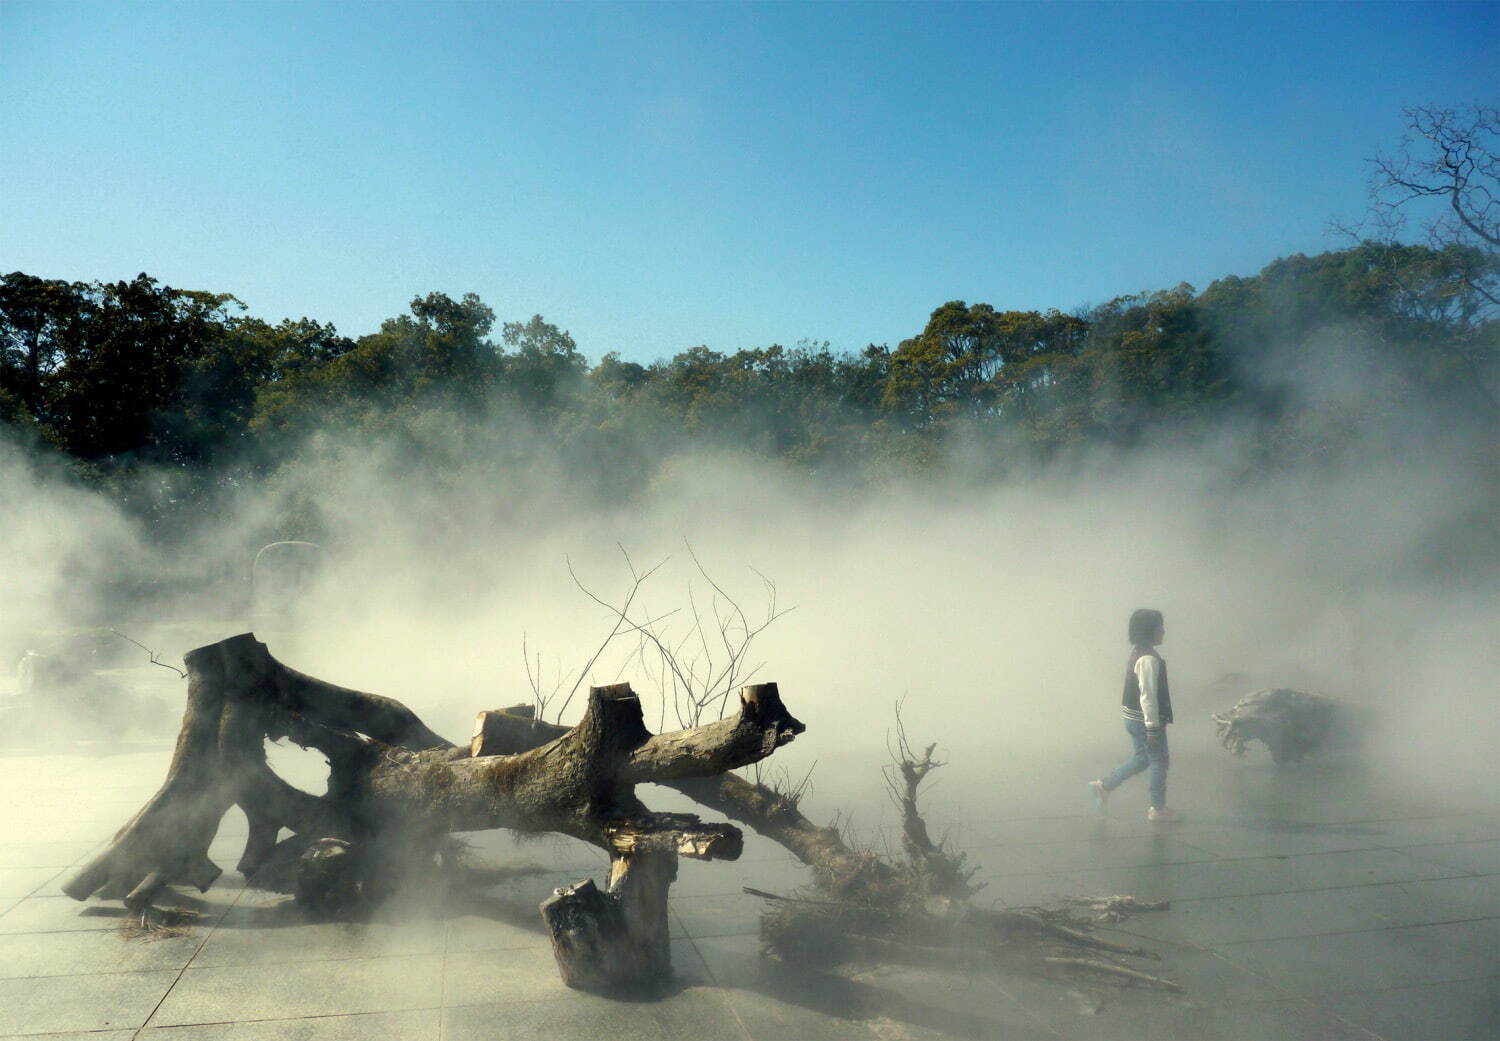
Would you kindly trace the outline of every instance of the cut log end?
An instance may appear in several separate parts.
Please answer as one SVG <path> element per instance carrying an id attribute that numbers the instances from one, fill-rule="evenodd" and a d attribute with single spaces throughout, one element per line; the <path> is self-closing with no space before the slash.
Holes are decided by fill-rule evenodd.
<path id="1" fill-rule="evenodd" d="M 606 824 L 603 831 L 612 855 L 624 856 L 650 852 L 668 852 L 698 860 L 737 860 L 743 851 L 743 832 L 728 823 L 703 823 L 696 815 L 663 813 L 644 818 L 634 818 L 614 821 Z"/>
<path id="2" fill-rule="evenodd" d="M 628 683 L 590 687 L 588 705 L 583 718 L 569 735 L 580 741 L 589 755 L 607 763 L 615 763 L 646 742 L 651 736 L 645 725 L 641 703 Z"/>
<path id="3" fill-rule="evenodd" d="M 476 716 L 469 747 L 471 757 L 518 754 L 532 749 L 564 733 L 567 729 L 536 720 L 534 705 L 517 705 L 504 708 L 479 712 Z"/>

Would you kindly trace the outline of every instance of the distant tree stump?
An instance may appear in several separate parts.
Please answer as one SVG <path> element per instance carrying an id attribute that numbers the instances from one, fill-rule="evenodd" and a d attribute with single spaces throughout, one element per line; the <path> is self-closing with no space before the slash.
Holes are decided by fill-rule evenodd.
<path id="1" fill-rule="evenodd" d="M 1363 725 L 1361 713 L 1337 699 L 1323 695 L 1288 689 L 1266 689 L 1244 696 L 1226 713 L 1213 715 L 1221 744 L 1238 757 L 1243 757 L 1250 742 L 1259 741 L 1266 745 L 1275 764 L 1294 763 L 1326 748 L 1354 743 Z"/>

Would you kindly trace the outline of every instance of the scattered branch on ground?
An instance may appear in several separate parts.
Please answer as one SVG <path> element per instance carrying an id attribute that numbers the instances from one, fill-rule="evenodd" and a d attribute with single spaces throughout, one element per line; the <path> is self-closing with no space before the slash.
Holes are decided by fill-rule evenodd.
<path id="1" fill-rule="evenodd" d="M 1120 922 L 1134 914 L 1170 910 L 1170 901 L 1150 902 L 1143 902 L 1130 895 L 1112 895 L 1099 897 L 1074 897 L 1065 899 L 1064 903 L 1091 911 L 1093 922 L 1111 924 Z"/>
<path id="2" fill-rule="evenodd" d="M 908 737 L 899 703 L 889 745 L 892 761 L 884 770 L 887 791 L 902 817 L 903 857 L 882 857 L 856 848 L 838 829 L 785 828 L 783 843 L 813 867 L 817 891 L 808 895 L 785 896 L 747 887 L 746 892 L 770 902 L 762 918 L 762 939 L 767 955 L 801 966 L 816 968 L 894 963 L 1024 972 L 1081 981 L 1181 990 L 1175 982 L 1120 964 L 1118 959 L 1159 957 L 1149 950 L 1093 935 L 1089 930 L 1097 921 L 1118 920 L 1128 913 L 1166 908 L 1124 895 L 1076 901 L 1096 914 L 1080 921 L 1065 910 L 984 908 L 970 900 L 980 887 L 972 882 L 976 869 L 965 866 L 965 857 L 945 840 L 933 843 L 917 803 L 921 787 L 942 764 L 932 743 L 918 753 Z"/>
<path id="3" fill-rule="evenodd" d="M 133 913 L 122 920 L 117 932 L 125 939 L 141 941 L 152 941 L 180 937 L 188 934 L 201 917 L 199 912 L 184 908 L 146 906 L 137 914 Z"/>

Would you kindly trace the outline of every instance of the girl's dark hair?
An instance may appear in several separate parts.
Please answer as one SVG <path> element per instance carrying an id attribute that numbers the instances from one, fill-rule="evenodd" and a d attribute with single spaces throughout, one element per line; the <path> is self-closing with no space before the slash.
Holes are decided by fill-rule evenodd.
<path id="1" fill-rule="evenodd" d="M 1151 643 L 1163 626 L 1163 615 L 1159 610 L 1141 608 L 1134 611 L 1129 620 L 1128 635 L 1132 645 L 1145 645 Z"/>

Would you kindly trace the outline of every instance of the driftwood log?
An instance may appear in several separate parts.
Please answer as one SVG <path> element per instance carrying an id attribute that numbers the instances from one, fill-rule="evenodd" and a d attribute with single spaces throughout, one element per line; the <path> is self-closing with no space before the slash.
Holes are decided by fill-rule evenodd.
<path id="1" fill-rule="evenodd" d="M 644 726 L 640 703 L 626 684 L 591 688 L 584 716 L 574 728 L 551 727 L 515 714 L 483 713 L 469 748 L 451 745 L 398 701 L 326 683 L 281 665 L 252 634 L 243 634 L 188 653 L 188 704 L 164 785 L 99 854 L 65 883 L 64 892 L 81 901 L 98 892 L 145 916 L 166 886 L 184 882 L 206 890 L 221 872 L 206 854 L 223 814 L 238 804 L 249 819 L 249 835 L 237 868 L 251 880 L 270 879 L 316 910 L 335 911 L 356 900 L 377 898 L 404 875 L 427 866 L 448 833 L 498 828 L 567 834 L 606 850 L 612 863 L 606 892 L 587 882 L 559 892 L 542 906 L 562 975 L 570 984 L 591 987 L 654 985 L 670 974 L 666 897 L 680 856 L 734 860 L 743 848 L 739 829 L 684 814 L 653 814 L 635 795 L 635 784 L 655 781 L 684 789 L 715 784 L 726 771 L 761 760 L 806 729 L 783 707 L 775 683 L 744 688 L 738 714 L 705 726 L 654 736 Z M 264 741 L 283 737 L 323 753 L 330 763 L 328 791 L 317 796 L 287 785 L 265 762 Z"/>

